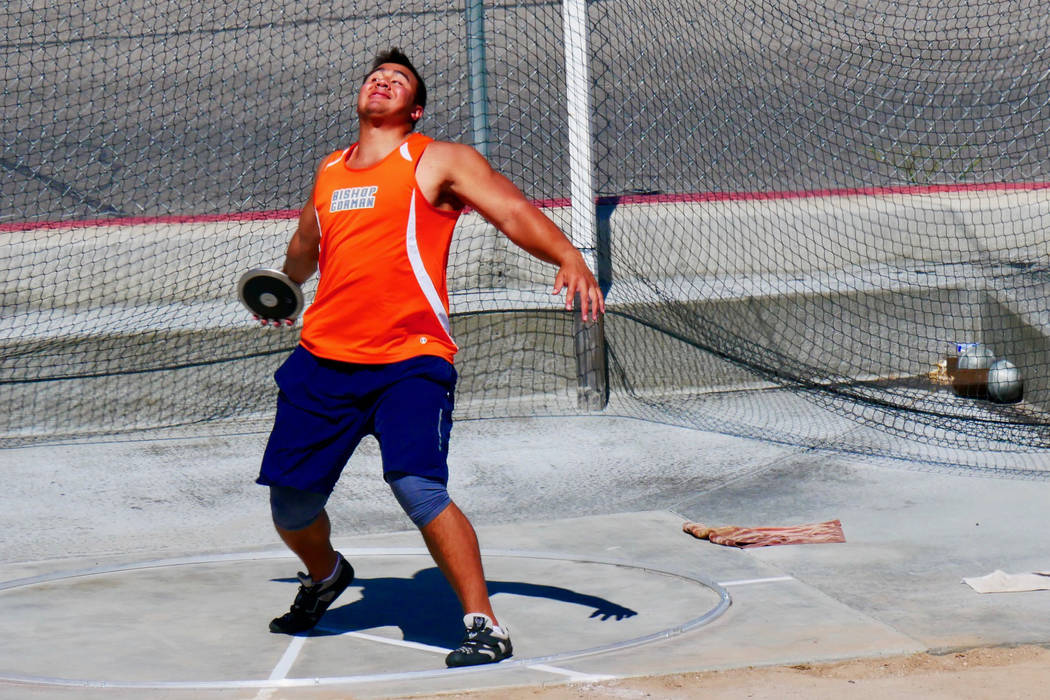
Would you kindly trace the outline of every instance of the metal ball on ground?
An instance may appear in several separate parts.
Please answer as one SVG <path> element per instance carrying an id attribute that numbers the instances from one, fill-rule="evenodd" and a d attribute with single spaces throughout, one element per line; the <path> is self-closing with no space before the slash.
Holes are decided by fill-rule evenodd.
<path id="1" fill-rule="evenodd" d="M 1019 401 L 1023 394 L 1023 383 L 1020 371 L 1015 365 L 1004 357 L 993 362 L 988 368 L 987 393 L 990 399 L 998 403 L 1013 403 Z"/>

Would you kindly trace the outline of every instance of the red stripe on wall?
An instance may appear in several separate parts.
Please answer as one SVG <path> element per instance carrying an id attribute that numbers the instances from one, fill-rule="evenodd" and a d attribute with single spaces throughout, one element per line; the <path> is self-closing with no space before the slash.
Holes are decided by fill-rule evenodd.
<path id="1" fill-rule="evenodd" d="M 1050 182 L 1029 183 L 973 183 L 942 185 L 899 186 L 773 191 L 742 191 L 669 194 L 633 194 L 597 197 L 596 204 L 601 206 L 636 204 L 688 203 L 783 200 L 817 198 L 883 196 L 901 195 L 910 196 L 951 193 L 1033 191 L 1050 189 Z M 297 219 L 300 213 L 297 209 L 223 214 L 146 217 L 119 217 L 60 221 L 0 223 L 0 232 L 159 224 L 184 224 Z M 561 208 L 570 206 L 571 202 L 568 198 L 533 200 L 540 208 Z"/>

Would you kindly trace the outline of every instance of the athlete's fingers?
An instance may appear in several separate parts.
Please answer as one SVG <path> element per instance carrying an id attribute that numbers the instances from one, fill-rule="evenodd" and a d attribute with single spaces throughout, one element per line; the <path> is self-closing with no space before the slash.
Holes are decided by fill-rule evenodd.
<path id="1" fill-rule="evenodd" d="M 605 314 L 605 300 L 600 287 L 595 284 L 589 290 L 592 296 L 592 314 L 596 320 L 599 313 Z"/>
<path id="2" fill-rule="evenodd" d="M 554 281 L 554 287 L 552 291 L 552 295 L 559 295 L 566 286 L 565 276 L 563 271 L 559 268 Z M 571 308 L 570 304 L 567 302 L 566 309 Z"/>
<path id="3" fill-rule="evenodd" d="M 604 298 L 600 288 L 597 283 L 593 278 L 585 278 L 580 285 L 581 309 L 582 319 L 585 321 L 594 321 L 598 320 L 599 315 L 605 311 L 604 304 Z"/>
<path id="4" fill-rule="evenodd" d="M 582 320 L 597 320 L 599 314 L 605 312 L 603 294 L 595 279 L 588 269 L 579 270 L 560 268 L 556 276 L 553 294 L 558 295 L 565 289 L 565 309 L 571 311 L 575 305 L 575 300 L 578 295 L 580 299 L 579 303 Z"/>
<path id="5" fill-rule="evenodd" d="M 564 300 L 564 308 L 567 310 L 572 310 L 574 306 L 575 296 L 575 284 L 570 280 L 563 278 L 558 284 L 555 293 L 556 295 L 564 291 L 565 295 Z"/>
<path id="6" fill-rule="evenodd" d="M 587 316 L 588 302 L 588 298 L 586 294 L 585 280 L 578 276 L 573 279 L 568 292 L 567 296 L 573 300 L 573 309 L 576 306 L 577 300 L 582 319 L 586 320 Z"/>
<path id="7" fill-rule="evenodd" d="M 580 308 L 581 320 L 585 322 L 588 321 L 588 312 L 591 300 L 585 284 L 581 282 L 578 283 L 578 291 L 574 293 L 574 297 L 578 294 L 580 301 Z"/>

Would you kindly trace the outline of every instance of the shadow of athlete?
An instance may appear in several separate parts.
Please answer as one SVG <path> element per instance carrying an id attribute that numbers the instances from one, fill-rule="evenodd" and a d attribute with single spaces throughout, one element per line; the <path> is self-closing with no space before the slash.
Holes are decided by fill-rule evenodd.
<path id="1" fill-rule="evenodd" d="M 456 609 L 456 597 L 438 568 L 432 567 L 417 571 L 411 579 L 399 577 L 356 578 L 349 588 L 359 587 L 363 596 L 354 602 L 329 609 L 320 625 L 301 636 L 326 636 L 390 626 L 400 627 L 406 641 L 447 648 L 455 647 L 459 640 L 455 630 L 459 619 Z M 497 581 L 487 580 L 489 595 L 501 593 L 541 598 L 593 608 L 589 618 L 622 620 L 637 615 L 636 611 L 603 598 L 556 586 L 515 581 Z M 297 579 L 280 578 L 273 581 L 298 583 Z"/>

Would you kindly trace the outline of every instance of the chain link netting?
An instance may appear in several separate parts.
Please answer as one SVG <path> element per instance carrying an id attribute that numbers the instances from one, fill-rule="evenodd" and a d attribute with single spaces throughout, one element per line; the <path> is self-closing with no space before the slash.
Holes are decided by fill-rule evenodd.
<path id="1" fill-rule="evenodd" d="M 449 281 L 460 376 L 457 411 L 460 418 L 592 412 L 595 404 L 581 400 L 581 366 L 598 373 L 608 412 L 827 446 L 819 420 L 783 423 L 779 395 L 801 397 L 862 430 L 831 441 L 845 450 L 927 455 L 964 466 L 1011 469 L 1019 453 L 1025 468 L 1040 470 L 1050 443 L 1050 280 L 1048 144 L 1047 15 L 1036 1 L 647 3 L 595 0 L 586 4 L 593 166 L 596 268 L 609 297 L 609 315 L 593 348 L 603 361 L 581 362 L 580 328 L 549 294 L 554 270 L 520 252 L 474 213 L 463 215 L 450 256 Z M 11 2 L 0 29 L 2 71 L 0 257 L 3 279 L 0 445 L 215 421 L 273 411 L 272 372 L 297 340 L 296 331 L 258 329 L 235 302 L 235 280 L 250 266 L 278 267 L 318 161 L 355 140 L 357 88 L 374 55 L 394 45 L 408 52 L 428 83 L 429 103 L 419 129 L 431 137 L 472 143 L 568 232 L 571 183 L 563 7 L 552 2 L 383 3 L 99 2 L 60 6 L 36 1 Z M 980 342 L 1020 368 L 1025 399 L 1004 405 L 963 390 L 950 374 L 959 351 Z"/>

